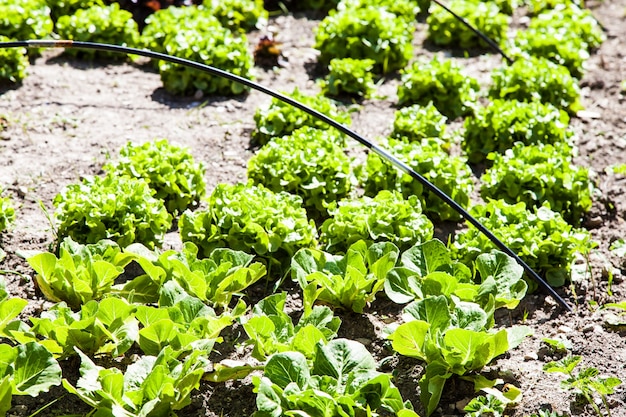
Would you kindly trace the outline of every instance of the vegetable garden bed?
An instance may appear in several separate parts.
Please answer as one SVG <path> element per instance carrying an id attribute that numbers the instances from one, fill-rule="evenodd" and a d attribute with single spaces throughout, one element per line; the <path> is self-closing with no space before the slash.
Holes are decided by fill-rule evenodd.
<path id="1" fill-rule="evenodd" d="M 377 140 L 478 215 L 504 216 L 514 223 L 494 231 L 521 254 L 529 241 L 540 250 L 528 262 L 553 284 L 575 311 L 570 314 L 540 290 L 529 294 L 518 267 L 499 254 L 481 254 L 483 242 L 444 205 L 355 143 L 330 131 L 313 131 L 291 110 L 289 123 L 278 124 L 280 107 L 267 96 L 208 79 L 192 87 L 175 67 L 158 68 L 146 61 L 86 60 L 49 49 L 33 57 L 21 84 L 3 84 L 0 94 L 0 185 L 15 210 L 15 219 L 1 235 L 3 288 L 0 292 L 0 323 L 3 378 L 0 382 L 0 411 L 12 390 L 8 415 L 87 415 L 94 407 L 111 416 L 111 406 L 86 378 L 106 378 L 121 386 L 124 377 L 127 400 L 115 397 L 131 416 L 157 396 L 180 416 L 250 416 L 260 407 L 269 415 L 281 415 L 275 405 L 305 409 L 323 401 L 363 410 L 364 401 L 381 413 L 451 415 L 486 412 L 477 401 L 465 412 L 468 401 L 482 395 L 483 408 L 513 399 L 505 415 L 596 415 L 596 407 L 603 415 L 626 416 L 626 388 L 612 377 L 626 382 L 625 255 L 620 239 L 626 239 L 625 163 L 626 129 L 624 45 L 626 5 L 607 0 L 586 5 L 604 26 L 606 40 L 592 51 L 579 80 L 580 100 L 549 90 L 549 105 L 506 108 L 488 140 L 484 124 L 497 120 L 487 102 L 510 98 L 511 87 L 492 88 L 491 72 L 504 66 L 500 57 L 480 48 L 475 39 L 462 37 L 468 56 L 441 33 L 441 15 L 419 16 L 410 45 L 398 45 L 387 58 L 359 52 L 366 68 L 380 75 L 362 85 L 352 79 L 347 95 L 327 109 L 367 137 Z M 284 67 L 239 66 L 263 85 L 301 97 L 342 90 L 339 84 L 316 83 L 328 73 L 318 63 L 315 28 L 325 25 L 317 40 L 325 64 L 348 56 L 333 31 L 324 11 L 297 11 L 269 16 L 269 25 L 249 31 L 244 46 L 251 55 L 263 36 L 273 33 L 283 53 Z M 461 95 L 441 96 L 428 108 L 426 83 L 418 78 L 435 58 L 456 65 L 464 75 L 447 79 Z M 67 240 L 58 252 L 55 232 L 96 244 L 103 230 L 75 226 L 90 216 L 119 231 L 118 245 L 101 244 L 90 251 Z M 12 385 L 26 362 L 38 360 L 65 383 Z M 89 266 L 81 275 L 102 280 L 93 292 L 78 280 L 66 282 L 51 272 L 49 264 L 71 270 L 71 256 Z M 128 387 L 156 368 L 177 390 L 139 395 Z M 599 377 L 611 393 L 604 404 L 595 389 L 576 396 L 574 386 L 559 387 L 572 372 L 586 388 Z M 163 138 L 188 150 L 188 155 L 154 147 L 146 157 L 128 143 L 146 144 Z M 481 198 L 505 198 L 508 206 L 520 200 L 536 208 L 502 214 L 504 203 L 483 204 Z M 147 184 L 118 180 L 123 172 L 150 177 L 158 191 L 150 198 Z M 421 107 L 432 124 L 420 127 L 437 141 L 410 131 Z M 525 28 L 526 7 L 514 11 L 508 37 Z M 311 389 L 331 391 L 332 384 L 354 395 L 313 396 Z M 570 250 L 590 249 L 570 265 Z M 101 192 L 102 183 L 118 187 L 114 197 Z M 545 191 L 570 180 L 566 193 Z M 457 236 L 449 251 L 430 237 L 444 241 Z M 529 146 L 523 151 L 508 141 L 511 136 Z M 475 392 L 483 377 L 496 384 Z M 166 168 L 156 173 L 149 164 L 157 159 Z M 515 187 L 531 189 L 516 201 Z M 170 409 L 158 407 L 150 415 L 168 415 Z M 504 191 L 483 179 L 508 184 Z M 184 165 L 185 179 L 171 174 Z M 474 266 L 482 279 L 471 283 Z M 71 312 L 83 310 L 80 325 Z M 126 201 L 133 215 L 115 202 Z M 346 71 L 336 62 L 335 77 Z M 547 200 L 558 215 L 541 206 Z M 505 177 L 507 165 L 519 170 Z M 396 13 L 407 13 L 399 1 Z M 521 158 L 534 161 L 526 169 Z M 171 187 L 178 180 L 189 187 Z M 168 201 L 159 209 L 154 200 Z M 557 365 L 548 363 L 577 356 Z M 285 377 L 296 383 L 287 389 Z"/>

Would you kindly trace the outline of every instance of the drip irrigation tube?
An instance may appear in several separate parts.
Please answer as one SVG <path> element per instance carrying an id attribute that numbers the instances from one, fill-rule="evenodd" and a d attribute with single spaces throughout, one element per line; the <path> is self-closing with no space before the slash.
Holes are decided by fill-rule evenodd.
<path id="1" fill-rule="evenodd" d="M 301 110 L 319 119 L 355 140 L 388 161 L 420 183 L 428 190 L 436 195 L 445 202 L 482 233 L 500 250 L 513 258 L 523 267 L 524 271 L 542 287 L 560 304 L 569 311 L 573 311 L 570 305 L 542 278 L 513 251 L 500 240 L 485 226 L 449 196 L 405 163 L 384 149 L 342 124 L 320 112 L 307 106 L 292 98 L 268 88 L 248 79 L 205 64 L 152 51 L 110 44 L 65 40 L 29 40 L 21 41 L 0 42 L 0 48 L 73 48 L 86 49 L 136 55 L 186 66 L 239 83 L 273 97 Z"/>

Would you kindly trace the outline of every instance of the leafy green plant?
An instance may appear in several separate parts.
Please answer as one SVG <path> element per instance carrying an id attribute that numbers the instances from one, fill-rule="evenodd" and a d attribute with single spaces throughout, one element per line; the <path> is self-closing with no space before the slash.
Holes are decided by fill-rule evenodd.
<path id="1" fill-rule="evenodd" d="M 189 149 L 171 143 L 165 139 L 145 143 L 141 145 L 128 142 L 120 151 L 120 156 L 116 161 L 106 165 L 104 169 L 114 175 L 123 175 L 143 179 L 155 192 L 154 197 L 164 201 L 165 206 L 169 213 L 176 214 L 188 208 L 196 206 L 205 193 L 204 166 L 200 163 L 195 163 L 192 155 Z"/>
<path id="2" fill-rule="evenodd" d="M 122 248 L 138 241 L 149 247 L 160 246 L 166 232 L 171 226 L 172 219 L 161 200 L 154 198 L 154 192 L 144 180 L 129 177 L 109 174 L 103 177 L 85 177 L 81 184 L 70 184 L 55 197 L 54 202 L 56 209 L 54 217 L 58 224 L 57 236 L 59 240 L 67 236 L 81 243 L 95 243 L 103 239 L 112 239 Z"/>
<path id="3" fill-rule="evenodd" d="M 395 139 L 402 139 L 410 141 L 418 141 L 422 139 L 432 137 L 441 138 L 445 131 L 445 126 L 447 118 L 439 112 L 431 101 L 427 105 L 421 105 L 417 104 L 402 108 L 395 112 L 392 132 L 391 137 Z"/>
<path id="4" fill-rule="evenodd" d="M 11 337 L 10 333 L 13 322 L 21 313 L 28 303 L 27 300 L 20 297 L 10 297 L 6 289 L 5 279 L 0 275 L 0 336 L 9 338 Z"/>
<path id="5" fill-rule="evenodd" d="M 79 9 L 73 14 L 59 17 L 56 23 L 56 32 L 63 39 L 105 43 L 135 47 L 139 44 L 139 34 L 138 27 L 130 12 L 120 9 L 119 4 L 114 3 L 107 6 L 95 5 L 85 9 Z M 104 58 L 109 59 L 124 59 L 125 55 L 117 54 L 113 52 L 67 48 L 64 53 L 86 59 Z"/>
<path id="6" fill-rule="evenodd" d="M 253 58 L 247 47 L 247 37 L 243 34 L 236 35 L 228 29 L 216 23 L 208 26 L 203 25 L 204 19 L 200 19 L 191 26 L 183 30 L 178 30 L 170 36 L 165 37 L 164 46 L 167 54 L 213 66 L 245 78 L 250 78 L 250 70 L 253 65 Z M 177 64 L 161 61 L 159 65 L 159 72 L 165 89 L 172 94 L 183 95 L 195 94 L 199 91 L 205 94 L 230 95 L 238 95 L 246 93 L 250 89 L 239 83 Z"/>
<path id="7" fill-rule="evenodd" d="M 15 220 L 15 211 L 12 204 L 10 197 L 0 197 L 0 233 L 6 230 Z M 2 191 L 0 188 L 0 194 Z"/>
<path id="8" fill-rule="evenodd" d="M 265 108 L 260 108 L 255 112 L 254 119 L 257 127 L 253 133 L 253 139 L 261 145 L 265 144 L 273 138 L 288 135 L 297 129 L 306 126 L 310 126 L 319 129 L 331 129 L 328 125 L 314 117 L 277 99 L 273 98 L 269 106 Z M 339 110 L 334 101 L 321 95 L 315 97 L 306 95 L 295 88 L 290 95 L 293 99 L 305 104 L 343 124 L 350 124 L 350 117 L 348 113 Z"/>
<path id="9" fill-rule="evenodd" d="M 481 395 L 471 400 L 464 408 L 467 417 L 479 417 L 487 415 L 493 417 L 503 417 L 505 410 L 505 404 L 493 395 L 488 394 L 486 395 Z"/>
<path id="10" fill-rule="evenodd" d="M 487 204 L 473 206 L 469 211 L 500 239 L 524 260 L 530 267 L 543 274 L 552 286 L 562 286 L 568 279 L 576 253 L 586 254 L 594 245 L 588 231 L 574 228 L 565 221 L 560 214 L 556 213 L 545 206 L 538 207 L 528 210 L 523 202 L 512 205 L 500 200 L 491 200 Z M 468 264 L 481 253 L 494 247 L 492 243 L 471 225 L 467 230 L 457 233 L 451 247 L 457 258 Z"/>
<path id="11" fill-rule="evenodd" d="M 104 6 L 104 2 L 101 0 L 44 0 L 51 9 L 51 15 L 54 21 L 56 21 L 62 16 L 75 14 L 76 11 L 80 9 L 87 9 L 93 6 Z"/>
<path id="12" fill-rule="evenodd" d="M 550 103 L 557 107 L 572 113 L 582 109 L 580 101 L 580 91 L 577 80 L 569 73 L 568 68 L 555 64 L 546 58 L 529 56 L 517 58 L 514 63 L 495 69 L 492 73 L 492 84 L 489 93 L 492 98 L 498 98 L 510 100 L 527 101 L 538 100 L 544 103 Z"/>
<path id="13" fill-rule="evenodd" d="M 47 392 L 51 387 L 61 384 L 61 368 L 50 352 L 44 347 L 34 342 L 30 342 L 12 347 L 6 344 L 0 344 L 0 373 L 1 377 L 0 382 L 0 414 L 5 415 L 11 409 L 12 395 L 29 395 L 34 397 L 43 392 Z"/>
<path id="14" fill-rule="evenodd" d="M 524 145 L 539 144 L 555 144 L 569 142 L 574 133 L 568 128 L 570 118 L 565 111 L 559 109 L 548 103 L 544 104 L 538 101 L 524 102 L 509 100 L 495 99 L 486 107 L 479 107 L 473 117 L 466 118 L 464 124 L 464 138 L 462 146 L 470 161 L 476 163 L 483 162 L 491 152 L 503 153 L 512 147 L 514 143 L 519 142 Z"/>
<path id="15" fill-rule="evenodd" d="M 232 30 L 242 30 L 247 32 L 256 28 L 260 28 L 267 22 L 268 14 L 264 7 L 264 0 L 204 0 L 202 4 L 226 27 Z"/>
<path id="16" fill-rule="evenodd" d="M 488 364 L 495 358 L 518 345 L 528 333 L 528 329 L 522 327 L 502 330 L 496 332 L 488 330 L 493 324 L 493 304 L 485 310 L 475 303 L 457 302 L 443 295 L 429 297 L 413 303 L 405 308 L 405 320 L 410 320 L 397 327 L 390 337 L 393 349 L 402 355 L 418 358 L 426 362 L 426 370 L 420 382 L 421 392 L 420 397 L 428 415 L 432 414 L 439 402 L 445 383 L 453 374 L 464 375 L 469 372 L 479 370 Z"/>
<path id="17" fill-rule="evenodd" d="M 55 302 L 64 301 L 73 309 L 78 309 L 82 305 L 91 300 L 98 300 L 109 294 L 116 278 L 124 272 L 124 267 L 133 261 L 134 255 L 123 253 L 117 244 L 108 240 L 102 240 L 96 243 L 83 245 L 75 242 L 70 238 L 66 238 L 59 245 L 59 258 L 52 253 L 47 252 L 37 253 L 27 258 L 29 264 L 37 274 L 35 278 L 39 288 L 48 299 Z"/>
<path id="18" fill-rule="evenodd" d="M 374 70 L 378 73 L 387 73 L 403 67 L 407 64 L 412 54 L 412 43 L 413 24 L 382 7 L 371 5 L 355 8 L 348 8 L 342 11 L 332 12 L 320 22 L 315 34 L 315 48 L 320 51 L 319 62 L 326 67 L 333 58 L 371 59 L 375 61 Z"/>
<path id="19" fill-rule="evenodd" d="M 276 138 L 265 145 L 248 162 L 247 176 L 253 183 L 262 185 L 274 192 L 286 191 L 301 196 L 304 206 L 312 216 L 325 218 L 327 214 L 327 207 L 331 202 L 348 196 L 352 189 L 352 173 L 349 158 L 338 143 L 339 141 L 336 131 L 321 130 L 306 126 L 296 130 L 289 135 L 281 138 Z"/>
<path id="20" fill-rule="evenodd" d="M 247 253 L 226 248 L 215 248 L 202 259 L 198 259 L 198 247 L 191 242 L 185 242 L 181 251 L 170 250 L 154 256 L 143 256 L 138 254 L 135 260 L 145 270 L 145 276 L 138 277 L 124 285 L 121 289 L 121 294 L 136 298 L 140 294 L 146 294 L 152 292 L 156 298 L 160 290 L 168 281 L 173 280 L 185 291 L 203 302 L 216 307 L 224 308 L 228 307 L 233 297 L 242 294 L 244 290 L 264 276 L 266 272 L 266 267 L 257 262 L 252 263 L 254 256 Z M 156 302 L 155 297 L 144 301 L 149 302 Z"/>
<path id="21" fill-rule="evenodd" d="M 399 263 L 388 274 L 384 286 L 386 295 L 393 301 L 400 304 L 435 296 L 443 296 L 461 301 L 479 303 L 488 313 L 491 309 L 505 307 L 509 309 L 515 308 L 526 293 L 527 285 L 522 278 L 523 270 L 513 259 L 498 251 L 482 254 L 477 257 L 473 266 L 478 275 L 473 277 L 469 267 L 453 259 L 453 253 L 437 240 L 433 240 L 417 245 L 402 253 Z"/>
<path id="22" fill-rule="evenodd" d="M 337 6 L 338 11 L 343 12 L 347 10 L 353 10 L 359 8 L 370 6 L 375 6 L 384 8 L 388 11 L 398 16 L 403 18 L 409 22 L 414 21 L 420 10 L 418 2 L 411 0 L 342 0 Z"/>
<path id="23" fill-rule="evenodd" d="M 339 252 L 345 252 L 350 245 L 359 240 L 370 242 L 389 241 L 403 250 L 415 244 L 432 238 L 434 228 L 430 220 L 423 214 L 420 200 L 415 196 L 410 196 L 405 199 L 398 191 L 381 190 L 374 198 L 366 196 L 355 199 L 347 199 L 331 204 L 329 208 L 329 218 L 325 220 L 320 229 L 320 242 L 326 251 Z"/>
<path id="24" fill-rule="evenodd" d="M 0 33 L 4 36 L 16 40 L 41 39 L 50 35 L 53 29 L 53 23 L 50 17 L 50 9 L 46 3 L 46 0 L 5 0 L 0 6 Z"/>
<path id="25" fill-rule="evenodd" d="M 15 84 L 21 82 L 26 76 L 26 70 L 29 65 L 29 61 L 26 55 L 26 48 L 8 48 L 4 49 L 0 49 L 0 85 L 11 83 Z M 10 38 L 0 35 L 0 42 L 6 42 L 10 41 Z"/>
<path id="26" fill-rule="evenodd" d="M 115 367 L 106 368 L 96 365 L 88 356 L 77 350 L 81 360 L 80 375 L 75 388 L 67 379 L 63 379 L 63 386 L 69 392 L 76 395 L 84 402 L 94 408 L 94 415 L 114 415 L 122 417 L 129 417 L 141 415 L 166 416 L 190 404 L 190 393 L 198 387 L 208 362 L 202 351 L 194 351 L 184 359 L 178 358 L 178 353 L 166 347 L 156 356 L 143 356 L 136 362 L 128 366 L 125 373 Z"/>
<path id="27" fill-rule="evenodd" d="M 532 19 L 527 30 L 519 31 L 514 41 L 515 47 L 530 55 L 545 57 L 557 64 L 567 67 L 571 74 L 579 79 L 582 75 L 584 63 L 589 57 L 589 51 L 599 46 L 605 37 L 600 26 L 589 10 L 584 10 L 572 4 L 566 5 L 558 5 L 553 9 L 541 13 Z"/>
<path id="28" fill-rule="evenodd" d="M 329 73 L 321 83 L 322 93 L 327 96 L 351 95 L 365 98 L 369 98 L 375 89 L 374 81 L 372 71 L 374 67 L 375 61 L 371 59 L 335 58 L 330 60 L 329 67 Z"/>
<path id="29" fill-rule="evenodd" d="M 508 29 L 509 19 L 505 14 L 500 13 L 500 9 L 495 2 L 468 0 L 455 0 L 449 3 L 449 8 L 462 17 L 475 28 L 477 28 L 495 42 L 499 43 L 505 38 Z M 441 7 L 435 7 L 427 19 L 429 40 L 438 45 L 454 45 L 462 48 L 487 47 L 487 43 L 454 16 Z"/>
<path id="30" fill-rule="evenodd" d="M 283 352 L 272 355 L 265 365 L 263 377 L 253 376 L 258 410 L 253 416 L 257 417 L 291 415 L 305 415 L 328 416 L 353 415 L 362 410 L 367 410 L 367 414 L 374 417 L 388 413 L 396 414 L 411 405 L 403 403 L 399 390 L 392 384 L 390 375 L 376 371 L 376 363 L 371 355 L 363 345 L 355 341 L 343 339 L 335 339 L 326 344 L 316 343 L 312 368 L 304 355 L 298 352 Z M 409 417 L 418 416 L 409 409 L 407 413 L 397 415 Z"/>
<path id="31" fill-rule="evenodd" d="M 544 365 L 544 371 L 551 373 L 560 373 L 566 375 L 568 378 L 561 381 L 561 388 L 582 396 L 585 400 L 594 410 L 599 417 L 604 416 L 594 399 L 596 395 L 600 397 L 609 417 L 611 416 L 610 407 L 607 401 L 607 396 L 613 393 L 615 387 L 619 386 L 622 382 L 619 378 L 614 377 L 600 378 L 598 369 L 591 367 L 584 368 L 577 373 L 573 371 L 582 360 L 581 356 L 569 356 L 557 362 L 550 362 Z"/>
<path id="32" fill-rule="evenodd" d="M 74 347 L 83 350 L 90 355 L 99 354 L 109 354 L 113 356 L 121 356 L 138 340 L 138 322 L 135 317 L 134 312 L 136 308 L 123 299 L 113 298 L 106 298 L 98 302 L 92 299 L 81 305 L 80 311 L 74 312 L 63 302 L 57 304 L 42 313 L 40 317 L 31 317 L 32 327 L 24 331 L 10 333 L 21 344 L 29 341 L 38 342 L 55 356 L 64 357 L 75 355 Z"/>
<path id="33" fill-rule="evenodd" d="M 552 210 L 561 214 L 563 218 L 571 224 L 580 225 L 584 214 L 590 210 L 592 205 L 592 194 L 594 187 L 588 168 L 575 167 L 572 162 L 572 149 L 566 144 L 525 146 L 518 142 L 514 147 L 506 151 L 504 155 L 494 154 L 489 156 L 494 162 L 493 166 L 487 170 L 481 178 L 481 194 L 483 198 L 501 199 L 511 204 L 523 201 L 528 208 L 540 206 L 547 202 Z"/>
<path id="34" fill-rule="evenodd" d="M 300 197 L 285 192 L 275 193 L 261 185 L 241 184 L 234 185 L 218 184 L 208 200 L 208 209 L 194 212 L 186 211 L 181 217 L 179 225 L 182 242 L 192 241 L 199 247 L 203 256 L 209 256 L 214 249 L 220 247 L 227 247 L 264 257 L 274 259 L 279 262 L 285 261 L 293 255 L 299 248 L 316 245 L 317 233 L 314 223 L 308 219 Z"/>
<path id="35" fill-rule="evenodd" d="M 344 256 L 332 255 L 319 250 L 306 248 L 298 251 L 292 259 L 291 268 L 292 278 L 299 283 L 304 293 L 303 300 L 306 310 L 317 300 L 351 310 L 358 313 L 362 313 L 364 308 L 375 299 L 376 294 L 382 289 L 388 272 L 394 267 L 399 254 L 398 248 L 390 242 L 379 242 L 368 245 L 363 241 L 357 241 L 349 246 Z"/>
<path id="36" fill-rule="evenodd" d="M 535 15 L 545 11 L 553 9 L 559 6 L 566 6 L 575 5 L 580 7 L 584 7 L 584 0 L 528 0 L 526 2 L 530 15 Z"/>
<path id="37" fill-rule="evenodd" d="M 262 300 L 253 307 L 251 317 L 242 323 L 249 338 L 248 344 L 253 344 L 252 356 L 262 362 L 274 353 L 290 351 L 295 351 L 303 354 L 310 359 L 314 357 L 316 343 L 321 342 L 325 344 L 335 337 L 341 322 L 339 318 L 334 316 L 332 310 L 326 306 L 307 306 L 297 325 L 294 325 L 292 319 L 285 311 L 286 293 L 283 292 L 269 296 Z"/>
<path id="38" fill-rule="evenodd" d="M 469 197 L 473 189 L 472 175 L 464 157 L 449 155 L 446 151 L 447 144 L 443 140 L 432 138 L 427 138 L 417 142 L 408 143 L 400 140 L 389 139 L 387 143 L 387 149 L 407 164 L 418 173 L 422 175 L 462 206 L 468 207 Z M 390 163 L 374 153 L 369 153 L 365 165 L 360 171 L 359 179 L 365 190 L 366 195 L 375 195 L 382 190 L 398 190 L 407 198 L 412 195 L 419 196 L 425 215 L 438 220 L 461 220 L 460 215 L 430 191 L 424 191 L 422 185 L 416 181 L 410 176 L 399 171 Z"/>
<path id="39" fill-rule="evenodd" d="M 473 113 L 479 90 L 479 85 L 476 79 L 463 74 L 461 68 L 448 59 L 441 61 L 435 56 L 430 62 L 418 61 L 402 71 L 401 81 L 397 91 L 400 105 L 407 105 L 418 104 L 426 107 L 431 101 L 440 113 L 451 119 Z"/>

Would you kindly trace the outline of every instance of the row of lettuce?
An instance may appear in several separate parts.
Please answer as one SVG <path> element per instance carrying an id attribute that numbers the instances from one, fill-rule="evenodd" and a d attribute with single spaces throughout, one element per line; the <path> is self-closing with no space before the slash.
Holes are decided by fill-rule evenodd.
<path id="1" fill-rule="evenodd" d="M 47 37 L 116 44 L 149 49 L 208 64 L 247 78 L 252 76 L 253 57 L 245 32 L 265 26 L 268 14 L 261 0 L 205 0 L 199 6 L 163 8 L 147 18 L 141 32 L 131 13 L 121 9 L 118 3 L 106 5 L 100 0 L 65 1 L 53 0 L 29 0 L 25 2 L 12 0 L 0 6 L 0 35 L 5 39 L 38 39 Z M 406 68 L 415 53 L 412 42 L 418 15 L 427 15 L 429 39 L 438 46 L 485 49 L 486 43 L 444 9 L 428 1 L 402 0 L 344 0 L 309 2 L 300 6 L 331 10 L 316 29 L 314 46 L 319 50 L 319 63 L 330 71 L 322 83 L 324 93 L 332 95 L 345 94 L 369 97 L 375 88 L 374 78 L 395 71 L 405 69 L 409 72 L 418 68 Z M 482 1 L 474 0 L 457 0 L 450 2 L 449 7 L 498 43 L 514 58 L 539 57 L 566 68 L 571 76 L 580 77 L 584 71 L 584 64 L 591 50 L 599 46 L 604 38 L 602 30 L 589 11 L 570 0 L 529 0 L 523 3 L 531 20 L 527 28 L 516 31 L 514 36 L 507 40 L 512 12 L 521 5 L 515 0 Z M 165 89 L 175 94 L 193 94 L 199 91 L 209 94 L 243 94 L 249 90 L 240 84 L 166 62 L 160 62 L 158 66 Z M 0 80 L 18 82 L 26 76 L 27 58 L 24 50 L 3 50 Z M 96 57 L 119 60 L 123 56 L 92 50 L 68 49 L 66 53 L 92 59 Z M 575 103 L 562 103 L 567 107 Z"/>
<path id="2" fill-rule="evenodd" d="M 61 383 L 101 415 L 168 415 L 185 407 L 202 379 L 216 382 L 253 375 L 259 416 L 304 415 L 376 415 L 391 412 L 403 417 L 416 415 L 411 403 L 403 399 L 389 374 L 381 373 L 368 350 L 356 341 L 336 338 L 341 320 L 325 304 L 365 313 L 378 293 L 403 306 L 402 321 L 386 329 L 394 353 L 420 359 L 426 366 L 420 385 L 421 406 L 428 416 L 437 408 L 446 379 L 478 370 L 519 343 L 530 331 L 522 326 L 495 331 L 494 310 L 516 307 L 529 288 L 521 269 L 471 226 L 456 233 L 447 245 L 433 239 L 434 222 L 462 220 L 457 213 L 376 154 L 359 163 L 350 157 L 345 139 L 306 114 L 275 100 L 256 112 L 253 140 L 262 146 L 248 163 L 248 184 L 220 184 L 206 197 L 204 167 L 194 161 L 190 151 L 164 140 L 124 146 L 118 158 L 104 167 L 105 173 L 66 187 L 54 200 L 57 246 L 54 252 L 24 253 L 44 296 L 57 304 L 37 317 L 16 320 L 28 302 L 0 291 L 1 364 L 0 412 L 10 410 L 12 395 L 35 395 Z M 570 2 L 529 2 L 530 24 L 508 49 L 535 55 L 494 69 L 488 94 L 450 60 L 417 61 L 408 67 L 415 14 L 428 9 L 426 2 L 345 0 L 340 2 L 313 2 L 317 8 L 333 9 L 320 23 L 316 36 L 321 62 L 331 70 L 323 91 L 370 96 L 373 78 L 345 79 L 358 73 L 379 75 L 402 69 L 392 133 L 379 142 L 466 208 L 477 184 L 471 170 L 480 164 L 486 168 L 477 185 L 485 203 L 472 205 L 471 212 L 554 286 L 566 283 L 574 257 L 594 246 L 587 231 L 579 227 L 590 206 L 594 187 L 588 169 L 574 166 L 575 139 L 568 125 L 570 115 L 581 108 L 577 78 L 582 72 L 582 59 L 563 67 L 560 61 L 575 47 L 579 58 L 599 44 L 602 35 L 587 11 Z M 232 23 L 219 19 L 215 2 L 206 1 L 203 7 L 169 8 L 153 14 L 139 38 L 109 24 L 132 26 L 116 5 L 79 9 L 71 16 L 51 13 L 56 33 L 62 37 L 142 46 L 209 63 L 247 77 L 252 64 L 244 33 Z M 158 64 L 165 87 L 175 93 L 240 94 L 244 87 L 163 63 Z M 513 3 L 460 1 L 449 3 L 498 41 L 503 41 Z M 291 278 L 302 290 L 303 313 L 296 324 L 285 310 L 286 293 L 275 293 L 249 309 L 241 297 L 249 286 L 262 279 L 279 288 L 282 281 Z M 244 326 L 253 357 L 244 363 L 211 363 L 209 357 L 222 332 L 237 322 Z M 433 43 L 481 48 L 479 41 L 432 5 L 427 20 Z M 310 98 L 294 90 L 291 96 L 348 125 L 350 116 L 325 97 Z M 77 355 L 81 361 L 81 379 L 74 385 L 62 378 L 58 361 Z M 183 246 L 181 251 L 159 249 L 176 218 Z M 104 356 L 124 357 L 136 351 L 139 359 L 120 367 L 102 367 Z M 16 217 L 7 199 L 2 199 L 2 229 Z M 462 132 L 446 132 L 448 120 L 466 117 Z M 47 34 L 8 33 L 10 37 L 37 38 Z M 482 95 L 490 100 L 487 106 L 477 104 Z"/>

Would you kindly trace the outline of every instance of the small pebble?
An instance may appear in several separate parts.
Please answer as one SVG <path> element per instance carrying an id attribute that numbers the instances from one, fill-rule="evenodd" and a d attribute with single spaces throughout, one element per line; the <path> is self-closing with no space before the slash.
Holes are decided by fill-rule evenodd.
<path id="1" fill-rule="evenodd" d="M 589 333 L 594 331 L 595 329 L 594 330 L 595 325 L 593 324 L 587 324 L 582 330 L 583 333 Z"/>
<path id="2" fill-rule="evenodd" d="M 564 325 L 560 326 L 559 326 L 557 330 L 558 333 L 570 333 L 574 330 L 571 327 Z"/>
<path id="3" fill-rule="evenodd" d="M 464 411 L 464 409 L 468 404 L 470 401 L 470 399 L 468 398 L 457 401 L 455 404 L 455 408 L 459 411 Z"/>
<path id="4" fill-rule="evenodd" d="M 534 352 L 530 352 L 530 353 L 525 354 L 524 359 L 526 361 L 535 361 L 539 359 L 538 354 Z"/>

